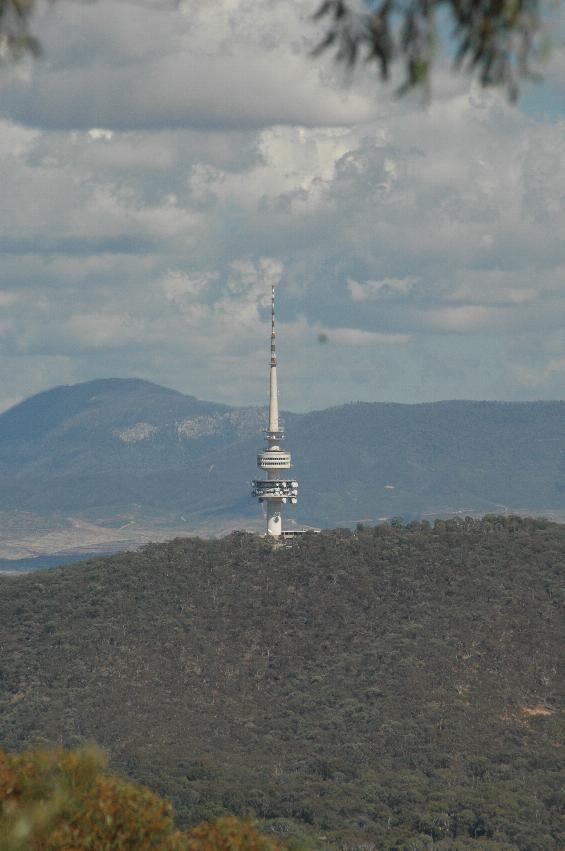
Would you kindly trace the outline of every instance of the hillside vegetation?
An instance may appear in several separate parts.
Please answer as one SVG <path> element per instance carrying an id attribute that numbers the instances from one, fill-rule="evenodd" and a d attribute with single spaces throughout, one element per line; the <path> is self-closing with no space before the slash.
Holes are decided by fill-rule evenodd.
<path id="1" fill-rule="evenodd" d="M 240 526 L 243 517 L 258 518 L 258 508 L 250 496 L 250 481 L 256 474 L 256 451 L 263 445 L 264 408 L 235 408 L 204 401 L 141 380 L 107 379 L 45 391 L 0 415 L 0 511 L 86 513 L 98 518 L 136 510 L 186 523 L 188 530 L 215 518 L 230 518 Z M 412 519 L 429 514 L 500 512 L 508 507 L 533 513 L 565 510 L 565 402 L 512 403 L 453 401 L 414 405 L 356 403 L 307 414 L 284 414 L 288 443 L 301 487 L 298 511 L 288 513 L 303 523 L 327 526 L 400 515 Z"/>
<path id="2" fill-rule="evenodd" d="M 109 750 L 111 766 L 171 798 L 182 824 L 191 824 L 225 814 L 256 815 L 273 837 L 308 836 L 317 846 L 368 849 L 481 848 L 541 850 L 565 848 L 565 808 L 562 794 L 564 739 L 562 686 L 564 527 L 541 520 L 486 519 L 392 526 L 309 534 L 289 547 L 273 548 L 261 538 L 239 533 L 217 541 L 183 539 L 66 568 L 0 580 L 0 743 L 17 750 L 34 743 L 76 745 L 93 739 Z"/>
<path id="3" fill-rule="evenodd" d="M 239 821 L 230 815 L 213 823 L 203 823 L 185 832 L 175 828 L 169 803 L 138 784 L 124 781 L 105 772 L 105 759 L 98 750 L 90 748 L 77 751 L 35 749 L 18 754 L 8 754 L 0 749 L 0 851 L 139 851 L 285 851 L 285 846 L 258 833 L 251 823 Z"/>

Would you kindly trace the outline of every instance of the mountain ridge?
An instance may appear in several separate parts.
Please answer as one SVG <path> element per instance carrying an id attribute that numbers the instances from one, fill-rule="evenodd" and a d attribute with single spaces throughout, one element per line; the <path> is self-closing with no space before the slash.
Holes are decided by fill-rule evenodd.
<path id="1" fill-rule="evenodd" d="M 24 401 L 0 415 L 0 471 L 4 484 L 0 497 L 0 511 L 56 512 L 98 518 L 135 511 L 148 517 L 166 513 L 170 525 L 178 526 L 181 515 L 188 531 L 221 520 L 224 526 L 247 517 L 251 525 L 261 519 L 249 492 L 266 422 L 266 408 L 232 406 L 201 400 L 141 379 L 100 379 L 76 385 L 62 385 Z M 499 511 L 560 515 L 565 511 L 565 401 L 505 402 L 450 400 L 417 404 L 353 402 L 319 411 L 282 414 L 300 488 L 298 508 L 287 516 L 312 526 L 345 525 L 399 515 L 406 518 Z"/>

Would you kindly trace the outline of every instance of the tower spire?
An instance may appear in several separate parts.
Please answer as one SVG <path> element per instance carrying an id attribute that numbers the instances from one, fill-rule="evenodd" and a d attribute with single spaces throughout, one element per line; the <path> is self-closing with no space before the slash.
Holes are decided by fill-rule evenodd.
<path id="1" fill-rule="evenodd" d="M 278 394 L 277 377 L 276 335 L 275 316 L 275 287 L 273 283 L 271 297 L 271 346 L 270 369 L 270 390 L 269 413 L 269 432 L 274 435 L 279 432 Z"/>

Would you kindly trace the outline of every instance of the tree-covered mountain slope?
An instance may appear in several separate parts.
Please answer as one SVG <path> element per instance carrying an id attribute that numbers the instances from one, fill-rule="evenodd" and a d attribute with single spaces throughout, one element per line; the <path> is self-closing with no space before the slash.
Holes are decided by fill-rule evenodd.
<path id="1" fill-rule="evenodd" d="M 164 512 L 195 527 L 208 518 L 257 517 L 257 507 L 249 495 L 249 483 L 256 473 L 256 454 L 261 445 L 266 411 L 256 408 L 234 408 L 203 401 L 141 380 L 107 379 L 46 391 L 0 415 L 0 511 L 98 512 L 97 517 L 137 507 L 147 513 Z M 565 402 L 508 403 L 454 401 L 415 405 L 355 403 L 308 414 L 285 414 L 287 445 L 292 452 L 300 489 L 299 507 L 291 514 L 301 523 L 329 526 L 398 515 L 406 517 L 511 510 L 537 512 L 565 510 Z"/>
<path id="2" fill-rule="evenodd" d="M 565 847 L 563 681 L 563 569 L 565 565 L 565 527 L 545 521 L 493 518 L 386 527 L 311 533 L 289 546 L 273 548 L 263 539 L 239 532 L 218 541 L 182 539 L 68 568 L 0 579 L 0 743 L 8 748 L 23 748 L 36 741 L 75 746 L 92 738 L 108 749 L 113 766 L 172 798 L 181 818 L 191 823 L 226 811 L 255 814 L 278 836 L 308 833 L 320 846 L 373 849 L 421 849 L 428 848 L 559 849 Z"/>
<path id="3" fill-rule="evenodd" d="M 210 474 L 214 468 L 214 452 L 240 440 L 248 431 L 256 433 L 261 414 L 254 409 L 231 409 L 224 405 L 205 402 L 141 380 L 108 379 L 67 387 L 59 387 L 31 398 L 0 416 L 0 471 L 7 485 L 0 496 L 0 506 L 6 510 L 73 511 L 140 504 L 154 508 L 176 506 L 199 509 L 212 497 Z M 228 499 L 235 499 L 228 487 Z"/>

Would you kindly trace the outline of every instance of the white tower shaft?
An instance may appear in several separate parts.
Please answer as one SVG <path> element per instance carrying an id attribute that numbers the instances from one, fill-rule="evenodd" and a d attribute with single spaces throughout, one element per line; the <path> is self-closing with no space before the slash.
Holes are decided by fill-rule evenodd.
<path id="1" fill-rule="evenodd" d="M 273 537 L 280 537 L 282 529 L 281 512 L 281 501 L 269 500 L 267 502 L 267 535 Z"/>

